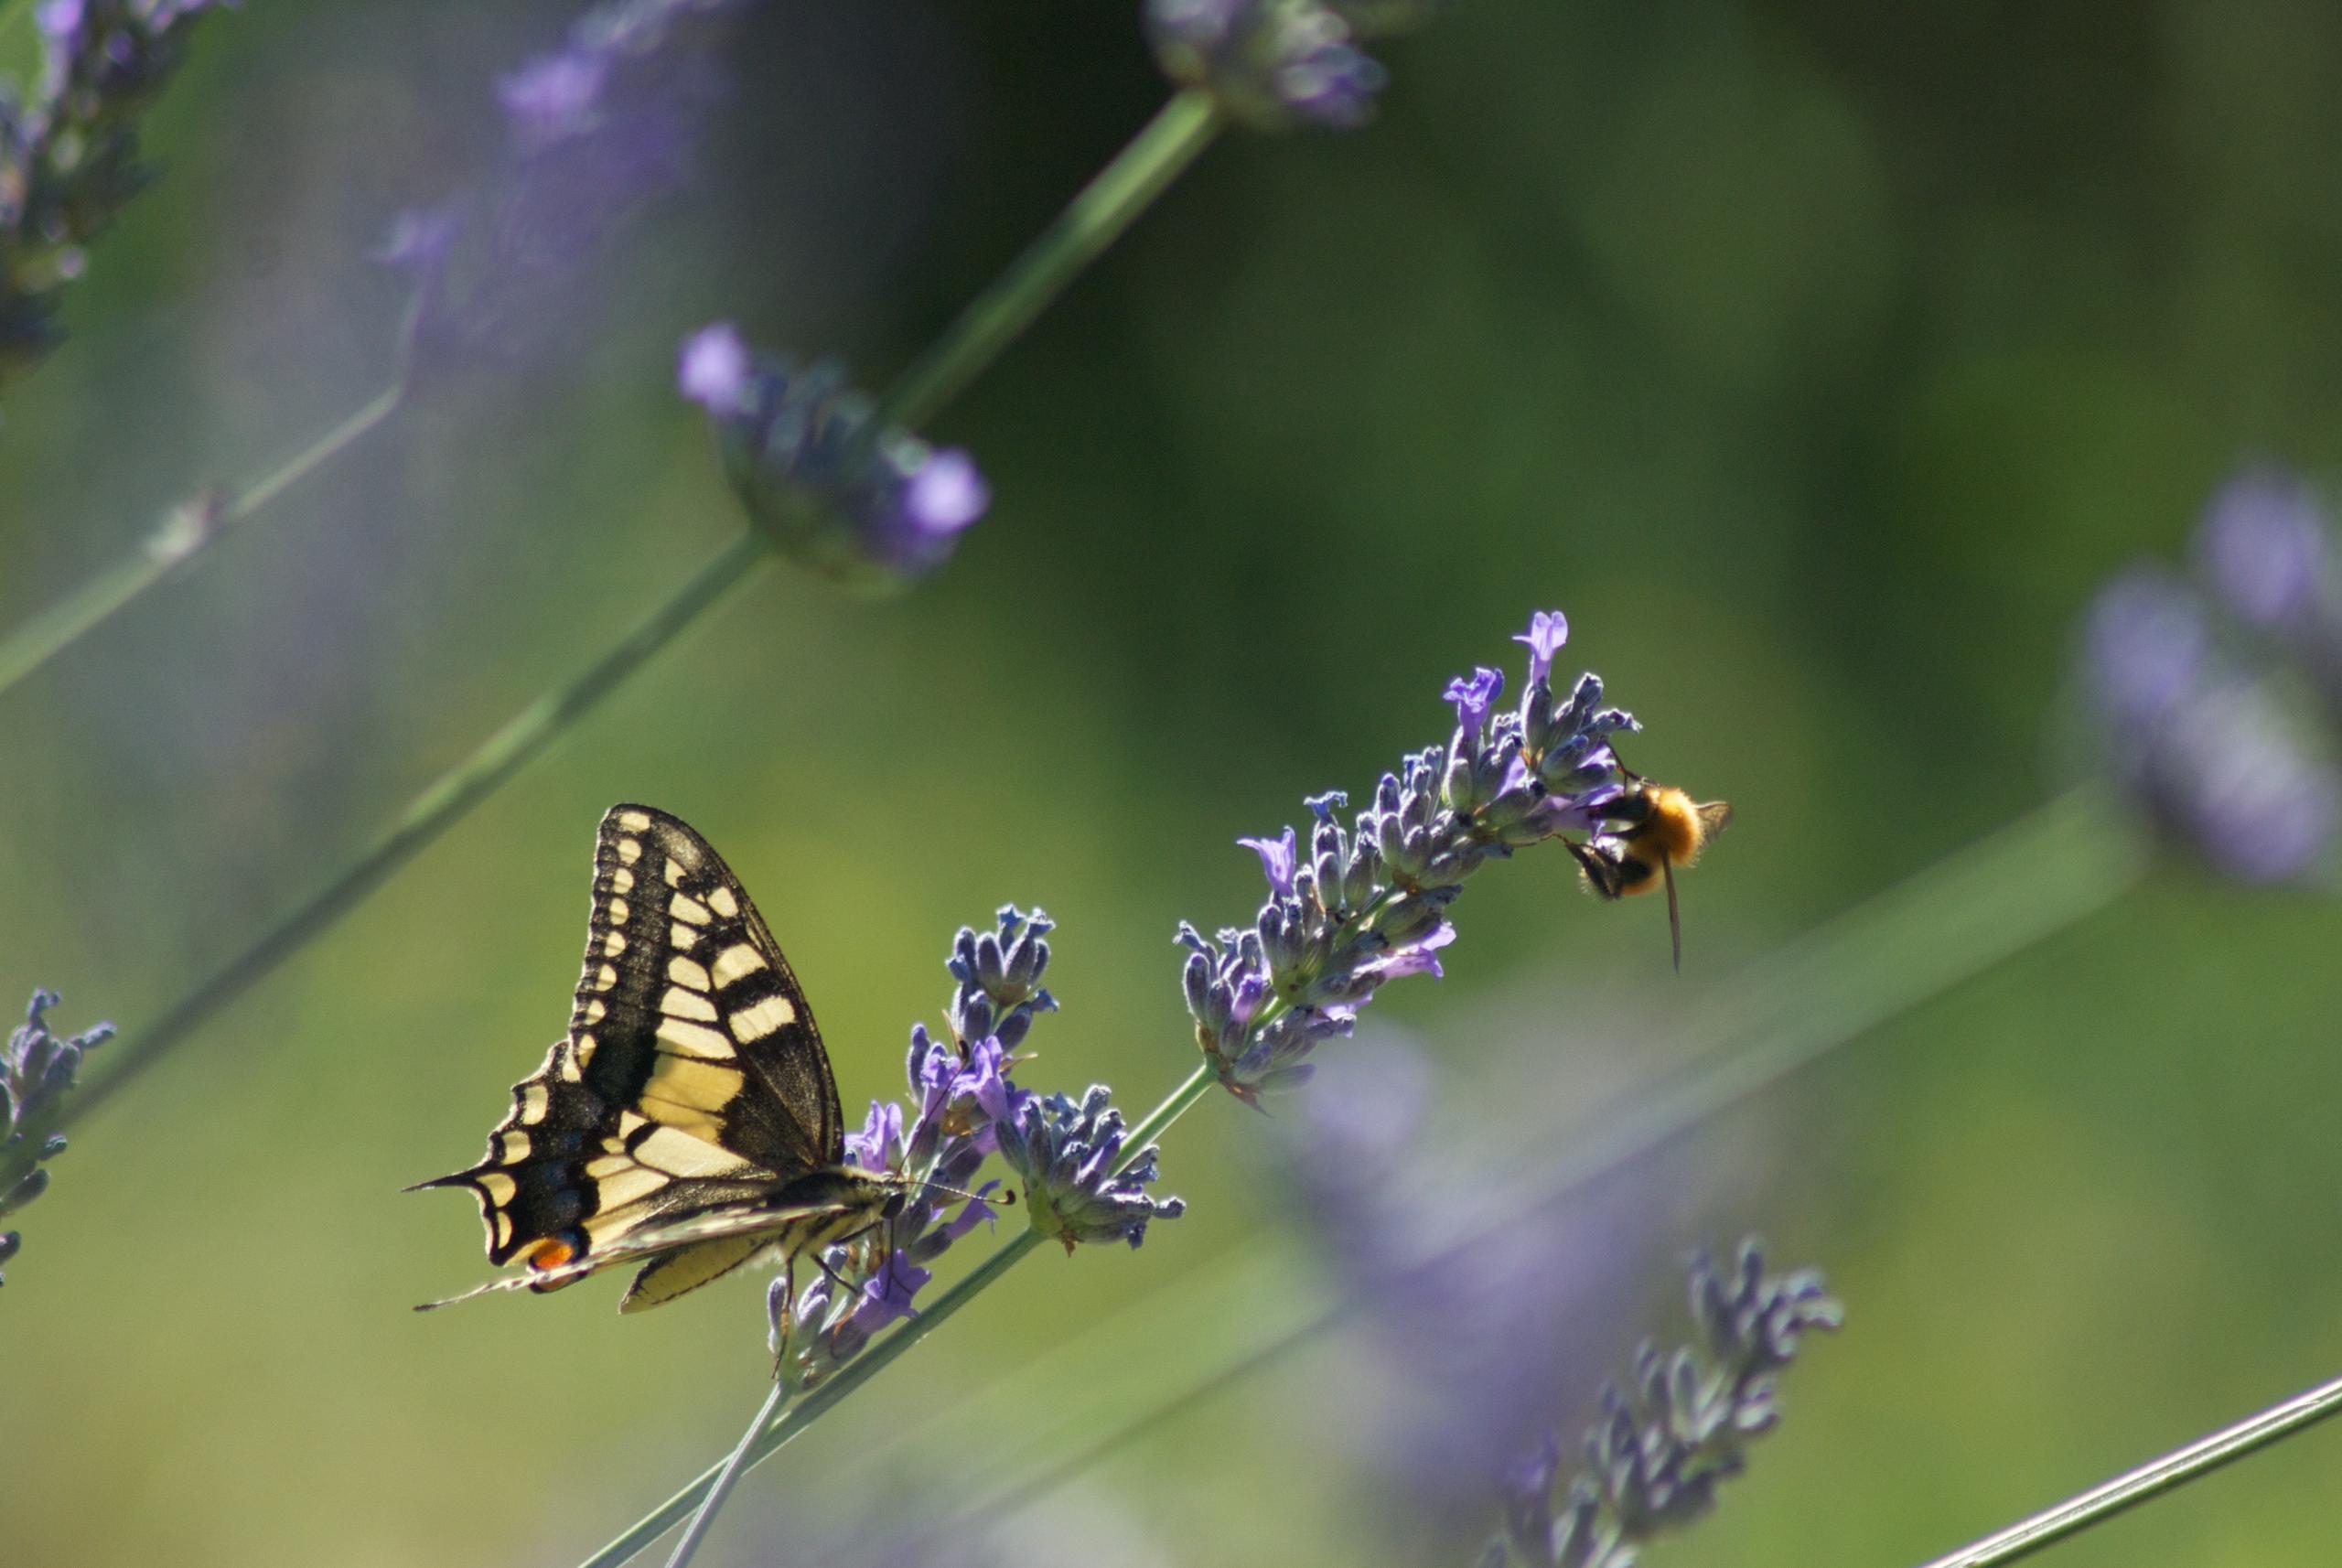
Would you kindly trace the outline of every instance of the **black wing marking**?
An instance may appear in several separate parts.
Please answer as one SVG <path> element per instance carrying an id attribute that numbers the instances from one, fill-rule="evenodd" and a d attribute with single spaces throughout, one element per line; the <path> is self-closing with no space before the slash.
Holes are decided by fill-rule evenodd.
<path id="1" fill-rule="evenodd" d="M 754 906 L 714 849 L 681 821 L 646 807 L 621 804 L 607 813 L 598 834 L 586 967 L 575 997 L 570 1036 L 553 1047 L 537 1071 L 513 1087 L 514 1107 L 492 1132 L 481 1164 L 421 1187 L 466 1186 L 479 1200 L 492 1264 L 526 1253 L 539 1273 L 532 1288 L 551 1289 L 605 1264 L 680 1242 L 650 1240 L 669 1223 L 724 1206 L 768 1198 L 794 1177 L 843 1161 L 843 1121 L 826 1053 L 800 987 Z"/>
<path id="2" fill-rule="evenodd" d="M 682 1134 L 601 1099 L 577 1069 L 573 1041 L 556 1042 L 537 1071 L 513 1087 L 514 1107 L 489 1134 L 488 1153 L 479 1165 L 418 1187 L 465 1187 L 479 1200 L 490 1263 L 501 1265 L 527 1250 L 534 1258 L 564 1261 L 597 1251 L 648 1221 L 755 1196 L 771 1189 L 772 1176 L 720 1149 Z"/>
<path id="3" fill-rule="evenodd" d="M 722 1148 L 783 1180 L 843 1161 L 843 1118 L 825 1048 L 802 991 L 746 890 L 710 845 L 682 821 L 648 807 L 621 804 L 606 814 L 598 835 L 588 945 L 569 1030 L 587 1086 L 613 1103 Z"/>

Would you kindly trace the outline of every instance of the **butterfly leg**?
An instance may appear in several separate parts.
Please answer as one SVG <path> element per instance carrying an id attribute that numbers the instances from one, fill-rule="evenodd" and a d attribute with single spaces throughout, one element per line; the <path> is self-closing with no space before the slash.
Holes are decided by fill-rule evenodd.
<path id="1" fill-rule="evenodd" d="M 793 1283 L 794 1256 L 785 1257 L 781 1273 L 768 1288 L 768 1307 L 770 1328 L 768 1344 L 772 1357 L 775 1380 L 779 1380 L 792 1331 L 795 1293 Z"/>

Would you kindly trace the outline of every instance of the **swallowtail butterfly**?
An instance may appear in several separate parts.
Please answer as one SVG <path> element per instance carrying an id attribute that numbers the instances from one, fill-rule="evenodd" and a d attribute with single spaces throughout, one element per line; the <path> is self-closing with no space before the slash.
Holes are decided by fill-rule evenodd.
<path id="1" fill-rule="evenodd" d="M 568 1029 L 536 1072 L 514 1086 L 512 1111 L 494 1128 L 482 1163 L 418 1187 L 467 1187 L 479 1201 L 492 1265 L 521 1258 L 526 1269 L 451 1299 L 502 1289 L 552 1290 L 614 1264 L 641 1262 L 620 1311 L 660 1305 L 766 1252 L 790 1261 L 865 1231 L 898 1211 L 914 1180 L 845 1164 L 842 1112 L 826 1050 L 798 982 L 746 891 L 712 846 L 681 820 L 642 805 L 618 804 L 605 815 L 597 835 L 587 948 Z"/>

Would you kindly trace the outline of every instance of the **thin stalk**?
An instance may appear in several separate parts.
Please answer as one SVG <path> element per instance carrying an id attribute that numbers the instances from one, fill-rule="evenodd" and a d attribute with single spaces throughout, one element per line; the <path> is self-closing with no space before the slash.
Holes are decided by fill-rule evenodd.
<path id="1" fill-rule="evenodd" d="M 1036 1249 L 1045 1237 L 1028 1228 L 888 1336 L 874 1343 L 830 1380 L 769 1421 L 763 1417 L 724 1466 L 711 1467 L 581 1564 L 581 1568 L 614 1568 L 628 1562 L 687 1517 L 725 1482 L 726 1471 L 744 1472 L 771 1456 L 833 1407 L 927 1336 Z M 1216 1084 L 1209 1064 L 1199 1064 L 1186 1080 L 1129 1131 L 1118 1171 L 1125 1167 Z"/>
<path id="2" fill-rule="evenodd" d="M 1923 1568 L 1999 1568 L 2086 1530 L 2342 1412 L 2342 1378 L 2337 1378 L 2091 1488 L 1952 1553 L 1930 1561 Z"/>
<path id="3" fill-rule="evenodd" d="M 177 1003 L 156 1021 L 109 1048 L 113 1068 L 81 1090 L 66 1109 L 76 1122 L 109 1099 L 250 987 L 348 912 L 543 749 L 621 682 L 694 621 L 766 554 L 761 537 L 750 532 L 735 541 L 576 680 L 540 698 L 503 725 L 468 757 L 414 798 L 390 828 L 330 883 L 269 928 L 257 940 Z"/>
<path id="4" fill-rule="evenodd" d="M 897 424 L 915 430 L 957 396 L 1093 260 L 1208 146 L 1222 124 L 1209 93 L 1193 88 L 1177 93 L 982 294 L 975 297 L 890 389 L 874 429 Z"/>
<path id="5" fill-rule="evenodd" d="M 787 1388 L 777 1374 L 763 1403 L 710 1486 L 668 1562 L 667 1568 L 687 1568 L 714 1519 L 745 1469 L 750 1446 L 773 1418 L 787 1397 Z"/>
<path id="6" fill-rule="evenodd" d="M 5 692 L 150 589 L 180 571 L 239 524 L 251 521 L 288 490 L 385 421 L 400 406 L 405 387 L 402 378 L 290 457 L 232 496 L 199 498 L 173 509 L 136 553 L 101 572 L 0 639 L 0 693 Z"/>
<path id="7" fill-rule="evenodd" d="M 326 886 L 172 1007 L 157 1023 L 110 1048 L 115 1069 L 81 1090 L 68 1115 L 77 1121 L 352 908 L 558 736 L 690 623 L 765 553 L 760 536 L 751 532 L 729 546 L 623 641 L 575 682 L 534 702 L 411 803 L 392 828 Z M 946 334 L 944 340 L 901 378 L 890 405 L 925 416 L 958 392 L 1151 201 L 1207 143 L 1217 117 L 1190 93 L 1176 96 Z M 244 493 L 253 506 L 269 499 L 367 427 L 354 419 Z M 393 388 L 372 416 L 378 422 L 397 401 Z"/>
<path id="8" fill-rule="evenodd" d="M 1039 1245 L 1040 1233 L 1028 1230 L 988 1256 L 983 1263 L 886 1337 L 873 1343 L 864 1353 L 763 1427 L 748 1448 L 744 1469 L 758 1465 L 941 1324 Z M 721 1466 L 702 1475 L 589 1559 L 581 1568 L 611 1568 L 628 1562 L 691 1513 L 717 1480 Z"/>

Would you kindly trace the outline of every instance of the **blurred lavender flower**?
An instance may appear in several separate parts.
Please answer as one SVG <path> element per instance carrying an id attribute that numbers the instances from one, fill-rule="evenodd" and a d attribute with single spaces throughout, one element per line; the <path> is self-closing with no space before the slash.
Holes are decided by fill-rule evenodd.
<path id="1" fill-rule="evenodd" d="M 2222 605 L 2248 627 L 2276 631 L 2294 628 L 2333 607 L 2327 571 L 2327 521 L 2314 492 L 2298 476 L 2276 467 L 2249 467 L 2233 476 L 2211 499 L 2199 529 L 2197 546 L 2204 576 Z"/>
<path id="2" fill-rule="evenodd" d="M 2342 781 L 2332 765 L 2335 724 L 2342 724 L 2342 607 L 2326 568 L 2326 526 L 2314 497 L 2298 480 L 2272 469 L 2242 472 L 2214 495 L 2198 534 L 2197 555 L 2212 600 L 2160 567 L 2133 566 L 2102 590 L 2090 612 L 2082 646 L 2084 674 L 2115 779 L 2159 828 L 2223 874 L 2253 885 L 2292 881 L 2311 874 L 2327 856 L 2342 811 Z M 2318 689 L 2327 706 L 2327 734 L 2297 720 L 2278 699 L 2287 662 Z"/>
<path id="3" fill-rule="evenodd" d="M 84 248 L 153 177 L 139 160 L 136 120 L 182 63 L 194 21 L 219 5 L 216 0 L 43 0 L 35 12 L 44 50 L 44 71 L 28 102 L 0 82 L 0 383 L 27 370 L 56 347 L 63 335 L 56 318 L 65 289 L 85 268 Z"/>
<path id="4" fill-rule="evenodd" d="M 1387 75 L 1382 67 L 1354 44 L 1354 27 L 1341 6 L 1315 0 L 1147 0 L 1144 20 L 1150 43 L 1165 73 L 1183 86 L 1207 88 L 1231 119 L 1257 128 L 1278 129 L 1302 124 L 1348 129 L 1366 122 Z"/>
<path id="5" fill-rule="evenodd" d="M 1478 1559 L 1481 1568 L 1499 1568 L 1514 1560 L 1541 1568 L 1628 1568 L 1654 1536 L 1698 1519 L 1714 1507 L 1718 1485 L 1745 1469 L 1747 1440 L 1773 1428 L 1780 1417 L 1775 1378 L 1792 1362 L 1807 1332 L 1835 1330 L 1843 1320 L 1841 1305 L 1826 1294 L 1817 1271 L 1768 1280 L 1758 1242 L 1744 1241 L 1732 1270 L 1720 1271 L 1702 1253 L 1691 1273 L 1691 1305 L 1703 1350 L 1683 1348 L 1665 1358 L 1648 1341 L 1639 1348 L 1630 1388 L 1604 1387 L 1601 1417 L 1585 1436 L 1585 1466 L 1571 1479 L 1557 1515 L 1554 1493 L 1562 1458 L 1560 1441 L 1551 1434 L 1510 1466 L 1500 1486 L 1506 1524 Z"/>
<path id="6" fill-rule="evenodd" d="M 2329 725 L 2342 729 L 2342 581 L 2335 575 L 2332 520 L 2315 492 L 2300 477 L 2280 468 L 2259 467 L 2241 470 L 2214 495 L 2199 527 L 2196 547 L 2199 570 L 2214 599 L 2244 628 L 2268 641 L 2310 682 L 2326 705 Z"/>
<path id="7" fill-rule="evenodd" d="M 1583 1359 L 1628 1305 L 1636 1257 L 1651 1245 L 1648 1195 L 1638 1187 L 1564 1212 L 1528 1204 L 1476 1240 L 1466 1233 L 1507 1209 L 1507 1177 L 1492 1147 L 1434 1132 L 1430 1123 L 1440 1081 L 1422 1051 L 1383 1028 L 1329 1063 L 1294 1118 L 1279 1120 L 1287 1184 L 1355 1310 L 1360 1343 L 1330 1374 L 1325 1399 L 1342 1407 L 1328 1423 L 1385 1474 L 1404 1506 L 1393 1509 L 1391 1528 L 1422 1530 L 1424 1547 L 1482 1518 L 1488 1477 L 1539 1433 L 1576 1385 Z"/>
<path id="8" fill-rule="evenodd" d="M 496 92 L 510 134 L 504 166 L 485 186 L 429 210 L 403 214 L 376 257 L 408 273 L 416 290 L 405 345 L 412 369 L 445 369 L 475 353 L 516 354 L 539 335 L 575 323 L 575 274 L 580 263 L 622 224 L 689 177 L 699 127 L 723 94 L 725 78 L 716 58 L 745 0 L 608 0 L 574 23 L 561 46 L 500 79 Z"/>
<path id="9" fill-rule="evenodd" d="M 791 557 L 849 584 L 870 588 L 898 586 L 933 569 L 950 555 L 961 532 L 982 516 L 989 503 L 989 490 L 968 454 L 955 449 L 937 450 L 907 431 L 875 424 L 876 401 L 845 384 L 842 370 L 828 362 L 801 369 L 781 355 L 752 354 L 732 326 L 719 322 L 694 334 L 682 344 L 678 365 L 678 390 L 710 413 L 728 477 L 755 524 Z"/>
<path id="10" fill-rule="evenodd" d="M 1435 954 L 1456 938 L 1444 914 L 1467 877 L 1485 864 L 1573 829 L 1590 832 L 1621 789 L 1608 736 L 1638 726 L 1628 714 L 1604 705 L 1600 678 L 1585 673 L 1558 703 L 1549 680 L 1552 658 L 1567 631 L 1558 612 L 1541 612 L 1522 639 L 1531 646 L 1531 678 L 1517 706 L 1498 710 L 1504 678 L 1486 667 L 1446 688 L 1457 719 L 1448 743 L 1404 757 L 1398 773 L 1386 773 L 1346 833 L 1335 812 L 1348 799 L 1333 792 L 1306 800 L 1316 820 L 1304 850 L 1289 827 L 1279 840 L 1239 840 L 1261 854 L 1271 893 L 1251 929 L 1223 929 L 1213 940 L 1182 922 L 1177 940 L 1190 950 L 1182 979 L 1198 1044 L 1226 1089 L 1251 1102 L 1263 1090 L 1303 1082 L 1316 1042 L 1350 1033 L 1357 1015 L 1387 980 L 1441 972 Z"/>
<path id="11" fill-rule="evenodd" d="M 1182 1198 L 1154 1198 L 1144 1188 L 1157 1178 L 1158 1148 L 1151 1144 L 1122 1165 L 1126 1126 L 1120 1112 L 1110 1108 L 1108 1088 L 1094 1084 L 1078 1104 L 1061 1093 L 1044 1100 L 1026 1094 L 1017 1101 L 1013 1118 L 999 1127 L 999 1152 L 1026 1182 L 1029 1223 L 1036 1230 L 1060 1240 L 1070 1254 L 1080 1242 L 1126 1241 L 1133 1250 L 1142 1244 L 1149 1219 L 1178 1218 L 1186 1208 Z"/>
<path id="12" fill-rule="evenodd" d="M 64 1150 L 67 1140 L 54 1129 L 66 1095 L 73 1087 L 82 1057 L 113 1035 L 113 1025 L 103 1022 L 80 1035 L 60 1040 L 50 1032 L 44 1015 L 60 1000 L 54 993 L 38 989 L 32 994 L 26 1023 L 13 1030 L 0 1061 L 0 1220 L 40 1197 L 50 1180 L 44 1163 Z M 21 1243 L 18 1232 L 0 1232 L 0 1264 L 14 1257 Z"/>

